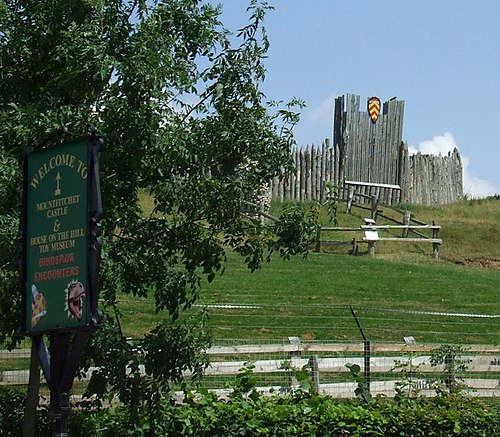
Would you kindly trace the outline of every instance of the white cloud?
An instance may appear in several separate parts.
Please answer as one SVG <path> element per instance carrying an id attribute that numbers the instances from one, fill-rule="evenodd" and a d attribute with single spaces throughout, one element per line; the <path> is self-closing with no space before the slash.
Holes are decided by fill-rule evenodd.
<path id="1" fill-rule="evenodd" d="M 334 103 L 337 94 L 332 93 L 324 99 L 320 105 L 313 109 L 309 112 L 308 117 L 311 121 L 324 121 L 331 122 L 333 121 Z"/>
<path id="2" fill-rule="evenodd" d="M 327 138 L 332 139 L 334 110 L 334 105 L 335 97 L 339 94 L 331 93 L 317 106 L 311 108 L 307 107 L 302 111 L 300 123 L 294 128 L 294 136 L 299 146 L 304 146 L 308 144 L 313 144 L 320 145 Z"/>
<path id="3" fill-rule="evenodd" d="M 461 154 L 463 171 L 463 184 L 464 194 L 470 197 L 476 198 L 480 198 L 495 194 L 499 192 L 498 188 L 493 183 L 479 178 L 470 174 L 468 169 L 470 161 L 471 160 L 467 157 Z M 409 153 L 414 154 L 420 152 L 424 154 L 445 155 L 452 151 L 455 147 L 459 149 L 453 136 L 450 132 L 445 132 L 444 134 L 433 137 L 432 140 L 427 140 L 420 143 L 416 148 L 409 145 Z"/>
<path id="4" fill-rule="evenodd" d="M 410 148 L 410 153 L 415 153 L 420 152 L 423 154 L 442 155 L 446 155 L 456 147 L 456 143 L 453 136 L 450 132 L 447 132 L 442 135 L 439 135 L 432 138 L 432 140 L 427 140 L 422 142 L 418 145 L 417 149 Z"/>
<path id="5" fill-rule="evenodd" d="M 494 184 L 490 182 L 476 177 L 471 175 L 468 171 L 469 159 L 468 157 L 462 156 L 463 178 L 464 192 L 467 196 L 477 198 L 481 198 L 499 193 L 498 189 Z"/>

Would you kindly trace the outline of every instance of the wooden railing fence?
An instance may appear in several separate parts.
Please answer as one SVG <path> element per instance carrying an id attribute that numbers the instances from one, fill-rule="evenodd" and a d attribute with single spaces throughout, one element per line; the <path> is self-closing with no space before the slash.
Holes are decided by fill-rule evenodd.
<path id="1" fill-rule="evenodd" d="M 347 201 L 347 212 L 351 212 L 354 207 L 367 211 L 370 215 L 357 227 L 333 226 L 318 226 L 314 251 L 320 252 L 322 247 L 347 245 L 351 246 L 351 253 L 358 254 L 358 243 L 367 243 L 369 255 L 374 255 L 377 243 L 385 241 L 415 243 L 432 243 L 432 254 L 435 259 L 439 259 L 439 250 L 442 240 L 439 235 L 442 227 L 434 222 L 430 225 L 415 219 L 409 210 L 403 210 L 384 204 L 384 208 L 390 209 L 394 212 L 401 215 L 401 221 L 384 213 L 380 209 L 377 195 L 369 196 L 365 195 L 353 195 L 353 191 L 349 190 Z M 332 233 L 352 233 L 352 239 L 331 239 Z M 369 206 L 355 202 L 356 196 L 369 200 Z M 376 224 L 379 218 L 395 224 Z M 388 235 L 379 235 L 379 230 Z M 394 231 L 400 231 L 399 235 L 395 235 Z"/>
<path id="2" fill-rule="evenodd" d="M 258 387 L 262 393 L 287 393 L 298 388 L 296 373 L 307 368 L 315 389 L 318 393 L 330 395 L 337 398 L 345 398 L 354 397 L 357 385 L 349 376 L 348 364 L 356 364 L 365 371 L 365 378 L 370 381 L 369 388 L 372 395 L 394 396 L 398 387 L 403 387 L 409 391 L 419 391 L 422 396 L 436 396 L 435 388 L 439 381 L 446 381 L 450 376 L 450 370 L 444 365 L 431 365 L 431 353 L 437 349 L 437 345 L 413 344 L 398 345 L 394 344 L 370 343 L 367 357 L 365 343 L 341 344 L 323 344 L 319 343 L 303 344 L 299 341 L 286 345 L 248 345 L 211 347 L 209 354 L 220 359 L 212 362 L 206 372 L 207 376 L 233 376 L 237 374 L 251 362 L 255 375 L 280 374 L 288 379 L 288 384 Z M 498 397 L 500 393 L 500 385 L 496 376 L 500 373 L 499 346 L 474 345 L 466 348 L 465 354 L 454 358 L 465 364 L 465 371 L 453 373 L 453 377 L 475 396 L 486 397 Z M 267 359 L 256 358 L 259 354 L 270 355 L 281 354 L 281 358 Z M 230 390 L 220 389 L 216 391 L 221 397 L 229 396 Z M 237 357 L 236 361 L 232 360 L 231 356 Z"/>
<path id="3" fill-rule="evenodd" d="M 407 390 L 419 390 L 422 395 L 435 396 L 434 385 L 440 381 L 445 381 L 449 377 L 445 365 L 430 365 L 430 355 L 437 345 L 415 344 L 395 344 L 371 343 L 368 360 L 362 355 L 367 352 L 364 343 L 307 343 L 295 342 L 290 344 L 254 344 L 211 347 L 207 352 L 211 358 L 209 367 L 205 370 L 205 387 L 212 390 L 222 397 L 228 396 L 231 391 L 227 383 L 251 363 L 255 375 L 263 384 L 257 388 L 264 393 L 286 394 L 298 388 L 296 374 L 306 368 L 317 392 L 339 398 L 354 397 L 357 385 L 350 376 L 347 364 L 356 364 L 363 368 L 369 365 L 370 392 L 374 395 L 394 396 L 398 387 L 403 387 Z M 500 394 L 499 376 L 500 372 L 500 350 L 498 346 L 472 345 L 457 359 L 466 364 L 466 370 L 453 375 L 475 396 L 499 398 Z M 29 376 L 29 370 L 2 370 L 0 374 L 0 385 L 27 385 Z M 29 358 L 30 349 L 10 352 L 0 352 L 5 362 L 12 358 Z M 82 381 L 87 381 L 94 370 L 92 368 L 83 376 Z"/>
<path id="4" fill-rule="evenodd" d="M 428 243 L 432 244 L 432 254 L 435 259 L 439 259 L 439 250 L 442 240 L 439 236 L 441 226 L 437 225 L 385 225 L 365 224 L 358 227 L 318 227 L 315 251 L 320 252 L 322 248 L 330 246 L 348 245 L 351 246 L 351 253 L 358 254 L 358 243 L 367 243 L 368 247 L 368 252 L 371 256 L 375 254 L 376 246 L 379 242 L 389 241 L 393 242 L 422 243 Z M 334 239 L 325 239 L 321 236 L 326 233 L 331 234 L 338 232 L 351 232 L 356 235 L 350 240 Z M 400 237 L 394 236 L 380 236 L 378 231 L 393 231 L 395 230 L 401 230 L 404 235 Z M 418 231 L 430 230 L 433 235 L 427 236 Z M 409 232 L 415 232 L 419 235 L 415 237 L 408 237 Z"/>

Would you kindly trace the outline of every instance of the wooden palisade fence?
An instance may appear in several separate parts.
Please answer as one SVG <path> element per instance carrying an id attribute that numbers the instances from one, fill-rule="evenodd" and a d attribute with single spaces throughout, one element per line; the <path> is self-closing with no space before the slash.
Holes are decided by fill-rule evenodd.
<path id="1" fill-rule="evenodd" d="M 340 186 L 342 197 L 347 198 L 349 187 L 355 185 L 357 192 L 362 195 L 369 196 L 376 194 L 381 202 L 389 205 L 404 202 L 431 205 L 451 203 L 463 197 L 461 158 L 456 148 L 446 156 L 409 154 L 407 145 L 402 139 L 404 101 L 392 100 L 384 103 L 382 113 L 376 123 L 372 122 L 367 112 L 360 110 L 360 96 L 349 95 L 336 98 L 335 104 L 334 145 L 329 140 L 325 140 L 321 147 L 311 146 L 292 150 L 296 166 L 296 173 L 287 175 L 283 180 L 274 180 L 271 187 L 273 199 L 301 201 L 308 200 L 324 200 L 327 194 L 327 188 L 329 184 Z"/>

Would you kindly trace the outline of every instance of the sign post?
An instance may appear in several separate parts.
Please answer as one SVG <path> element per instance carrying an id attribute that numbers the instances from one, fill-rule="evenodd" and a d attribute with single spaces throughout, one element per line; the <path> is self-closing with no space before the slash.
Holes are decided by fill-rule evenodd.
<path id="1" fill-rule="evenodd" d="M 98 271 L 100 258 L 99 225 L 102 213 L 99 177 L 99 153 L 102 142 L 101 137 L 93 137 L 34 152 L 26 156 L 24 170 L 23 233 L 23 265 L 22 269 L 23 305 L 22 315 L 24 334 L 32 336 L 38 347 L 40 362 L 51 391 L 50 412 L 54 419 L 54 436 L 67 436 L 67 419 L 69 415 L 69 395 L 76 370 L 91 329 L 99 326 L 102 318 L 98 309 Z M 41 346 L 45 334 L 50 335 L 50 358 L 46 347 Z"/>

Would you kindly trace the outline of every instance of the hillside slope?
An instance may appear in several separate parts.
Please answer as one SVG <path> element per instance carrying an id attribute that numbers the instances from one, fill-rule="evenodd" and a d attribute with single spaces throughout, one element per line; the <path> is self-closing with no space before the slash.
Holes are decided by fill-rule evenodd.
<path id="1" fill-rule="evenodd" d="M 471 264 L 491 268 L 500 268 L 500 199 L 493 197 L 486 199 L 463 200 L 453 204 L 438 206 L 398 205 L 398 209 L 408 209 L 416 220 L 429 224 L 435 223 L 441 225 L 440 237 L 443 241 L 440 250 L 440 259 L 455 263 Z M 377 245 L 377 256 L 381 257 L 399 259 L 415 255 L 427 255 L 432 253 L 432 246 L 428 244 L 396 243 L 385 242 Z M 370 216 L 370 210 L 354 207 L 350 214 L 346 214 L 346 203 L 339 203 L 337 216 L 338 226 L 346 226 L 359 227 L 363 222 L 363 218 Z M 379 212 L 402 222 L 402 215 L 396 213 L 383 205 L 379 205 Z M 334 238 L 348 240 L 354 237 L 359 238 L 357 234 L 336 232 Z M 322 210 L 320 217 L 321 224 L 327 226 L 333 226 Z M 274 203 L 272 207 L 272 212 L 279 216 L 282 204 Z M 376 224 L 394 224 L 380 216 Z M 361 248 L 361 253 L 366 252 L 366 246 Z M 393 231 L 395 236 L 401 231 Z M 344 251 L 349 250 L 344 247 Z"/>

